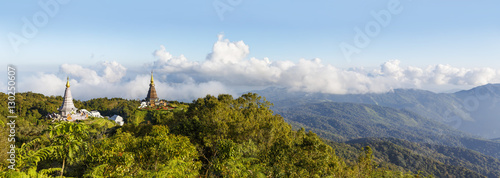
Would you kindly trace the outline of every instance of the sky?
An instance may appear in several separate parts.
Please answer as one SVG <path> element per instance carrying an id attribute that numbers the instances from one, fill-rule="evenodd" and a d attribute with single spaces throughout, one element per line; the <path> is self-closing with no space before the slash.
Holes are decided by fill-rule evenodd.
<path id="1" fill-rule="evenodd" d="M 421 0 L 342 1 L 320 0 L 312 1 L 288 0 L 264 1 L 260 0 L 156 1 L 100 1 L 50 0 L 24 1 L 0 1 L 0 56 L 3 67 L 11 64 L 17 67 L 17 92 L 31 91 L 48 95 L 63 95 L 66 77 L 70 77 L 74 98 L 85 100 L 96 97 L 120 97 L 132 99 L 141 99 L 145 97 L 148 87 L 150 70 L 154 70 L 157 87 L 160 97 L 187 101 L 210 94 L 226 93 L 237 94 L 246 91 L 273 86 L 302 91 L 343 94 L 352 93 L 386 92 L 396 88 L 414 88 L 441 92 L 500 82 L 500 1 L 441 1 Z M 6 92 L 7 81 L 0 81 L 1 92 Z"/>

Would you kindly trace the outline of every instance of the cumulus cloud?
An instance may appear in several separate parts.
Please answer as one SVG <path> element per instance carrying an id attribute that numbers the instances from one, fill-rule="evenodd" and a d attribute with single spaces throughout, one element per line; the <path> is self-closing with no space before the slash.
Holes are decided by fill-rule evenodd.
<path id="1" fill-rule="evenodd" d="M 218 41 L 213 45 L 212 53 L 208 54 L 207 59 L 208 61 L 217 63 L 230 64 L 234 64 L 238 63 L 246 57 L 249 53 L 249 46 L 243 43 L 245 42 L 241 41 L 235 42 L 231 42 L 227 39 L 224 39 L 223 35 L 219 33 L 218 37 Z"/>
<path id="2" fill-rule="evenodd" d="M 157 59 L 153 67 L 160 69 L 172 79 L 183 78 L 187 76 L 194 81 L 206 81 L 213 80 L 218 81 L 229 87 L 254 86 L 276 86 L 287 87 L 293 90 L 341 94 L 352 93 L 385 92 L 395 88 L 414 88 L 427 89 L 427 86 L 441 85 L 474 86 L 495 82 L 499 82 L 499 71 L 491 68 L 476 68 L 472 69 L 460 68 L 439 64 L 422 68 L 410 66 L 404 68 L 399 60 L 391 60 L 384 63 L 376 70 L 354 69 L 340 69 L 328 64 L 323 63 L 320 59 L 301 59 L 297 62 L 287 61 L 272 61 L 267 58 L 260 59 L 254 58 L 248 58 L 249 53 L 249 46 L 242 41 L 231 42 L 220 34 L 217 41 L 213 46 L 212 51 L 202 63 L 190 62 L 184 56 L 172 57 L 163 46 L 153 54 Z M 176 70 L 166 70 L 174 67 Z M 175 62 L 164 62 L 162 61 L 177 61 Z"/>
<path id="3" fill-rule="evenodd" d="M 63 95 L 66 82 L 66 76 L 70 77 L 69 81 L 71 85 L 72 94 L 74 98 L 83 100 L 101 97 L 107 97 L 109 98 L 118 97 L 130 99 L 144 99 L 149 88 L 150 78 L 150 73 L 142 74 L 134 76 L 127 80 L 123 80 L 127 70 L 117 62 L 105 62 L 89 67 L 72 64 L 64 64 L 60 66 L 59 74 L 38 73 L 23 80 L 19 87 L 24 91 L 32 91 L 38 93 L 42 93 L 46 95 Z M 223 84 L 217 81 L 197 82 L 192 79 L 188 79 L 180 83 L 170 83 L 162 81 L 160 76 L 155 76 L 155 87 L 159 96 L 164 99 L 171 100 L 190 101 L 193 99 L 206 96 L 207 94 L 216 95 L 223 93 L 235 94 Z"/>
<path id="4" fill-rule="evenodd" d="M 60 71 L 61 71 L 74 77 L 80 78 L 80 82 L 92 85 L 97 85 L 101 83 L 102 83 L 102 79 L 97 73 L 97 72 L 91 69 L 82 67 L 83 66 L 72 64 L 62 64 L 60 67 Z"/>
<path id="5" fill-rule="evenodd" d="M 66 81 L 54 74 L 39 73 L 36 75 L 30 76 L 26 79 L 20 80 L 18 80 L 18 91 L 31 91 L 39 93 L 42 93 L 49 96 L 54 95 L 63 95 L 64 91 L 64 88 L 60 86 L 64 86 Z"/>
<path id="6" fill-rule="evenodd" d="M 153 63 L 154 64 L 148 66 L 160 66 L 163 68 L 159 68 L 163 71 L 169 73 L 186 71 L 188 70 L 192 67 L 198 65 L 198 63 L 194 62 L 189 62 L 186 57 L 182 55 L 178 57 L 174 57 L 168 52 L 166 50 L 164 46 L 160 46 L 160 49 L 154 51 L 153 55 L 157 57 L 159 59 Z"/>
<path id="7" fill-rule="evenodd" d="M 459 68 L 444 64 L 431 65 L 425 68 L 410 66 L 402 66 L 400 60 L 390 60 L 382 64 L 376 69 L 355 68 L 351 69 L 342 69 L 326 63 L 317 58 L 313 59 L 300 59 L 296 61 L 273 61 L 267 58 L 260 59 L 249 57 L 249 46 L 242 41 L 230 41 L 219 34 L 217 42 L 213 45 L 212 52 L 207 55 L 206 59 L 200 62 L 190 61 L 184 55 L 174 56 L 163 46 L 152 53 L 156 60 L 145 64 L 144 72 L 140 74 L 132 74 L 123 66 L 117 62 L 105 62 L 90 66 L 84 66 L 72 64 L 64 64 L 60 66 L 59 75 L 41 73 L 24 81 L 24 89 L 51 95 L 62 95 L 64 90 L 65 76 L 69 75 L 73 93 L 76 98 L 87 99 L 98 97 L 120 97 L 132 99 L 142 99 L 146 95 L 150 78 L 148 69 L 155 69 L 155 82 L 159 97 L 169 100 L 180 100 L 187 101 L 210 94 L 215 95 L 222 93 L 236 94 L 250 88 L 274 86 L 285 87 L 296 91 L 317 92 L 337 94 L 375 93 L 386 92 L 396 88 L 411 88 L 428 89 L 432 86 L 474 86 L 500 82 L 500 71 L 492 68 Z"/>
<path id="8" fill-rule="evenodd" d="M 115 61 L 111 62 L 105 62 L 101 64 L 105 67 L 103 70 L 103 74 L 104 72 L 103 78 L 112 83 L 117 82 L 123 77 L 125 76 L 126 72 L 126 68 L 117 62 Z"/>
<path id="9" fill-rule="evenodd" d="M 441 85 L 445 84 L 462 85 L 472 85 L 472 86 L 488 84 L 489 83 L 499 82 L 499 77 L 500 71 L 495 69 L 487 68 L 475 68 L 471 69 L 463 68 L 459 68 L 453 67 L 449 65 L 444 65 L 441 64 L 437 65 L 428 67 L 424 73 L 423 79 L 427 79 L 429 83 L 439 84 Z"/>

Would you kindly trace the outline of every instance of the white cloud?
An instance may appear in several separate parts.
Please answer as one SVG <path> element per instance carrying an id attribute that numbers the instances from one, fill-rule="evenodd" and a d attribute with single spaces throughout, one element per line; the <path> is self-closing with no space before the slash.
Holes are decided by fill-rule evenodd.
<path id="1" fill-rule="evenodd" d="M 381 65 L 381 73 L 382 73 L 386 76 L 395 78 L 397 80 L 401 79 L 405 76 L 403 72 L 405 70 L 399 66 L 400 62 L 399 60 L 390 60 L 392 61 L 385 62 L 385 63 Z"/>
<path id="2" fill-rule="evenodd" d="M 23 81 L 18 81 L 18 90 L 21 91 L 32 91 L 37 93 L 41 93 L 48 96 L 55 95 L 63 95 L 64 93 L 64 87 L 66 83 L 66 79 L 63 80 L 63 79 L 59 77 L 54 74 L 39 73 L 35 76 L 31 76 L 26 79 L 23 79 Z"/>
<path id="3" fill-rule="evenodd" d="M 103 76 L 107 81 L 112 83 L 117 82 L 123 77 L 125 76 L 126 72 L 126 68 L 120 64 L 115 61 L 111 62 L 105 62 L 101 64 L 106 67 L 105 68 L 103 71 L 104 72 L 104 76 Z"/>
<path id="4" fill-rule="evenodd" d="M 78 65 L 62 64 L 59 72 L 64 74 L 59 76 L 53 74 L 39 73 L 24 79 L 20 87 L 24 91 L 32 91 L 38 93 L 42 93 L 46 95 L 63 95 L 66 82 L 65 76 L 69 76 L 73 98 L 87 100 L 88 99 L 102 97 L 107 97 L 109 98 L 118 97 L 130 99 L 144 99 L 149 88 L 150 78 L 149 74 L 138 75 L 127 81 L 121 81 L 126 72 L 126 68 L 116 62 L 104 62 L 96 66 L 101 70 L 96 70 Z M 191 78 L 182 83 L 167 83 L 157 79 L 162 78 L 155 75 L 155 84 L 158 96 L 164 99 L 171 100 L 190 101 L 193 99 L 206 96 L 208 94 L 216 95 L 224 93 L 235 94 L 235 93 L 218 81 L 197 82 Z"/>
<path id="5" fill-rule="evenodd" d="M 62 64 L 60 68 L 60 71 L 66 74 L 68 74 L 74 77 L 80 78 L 80 82 L 92 85 L 97 85 L 101 83 L 102 83 L 102 77 L 99 76 L 96 71 L 91 69 L 85 68 L 79 65 L 71 64 Z"/>
<path id="6" fill-rule="evenodd" d="M 249 46 L 243 43 L 245 42 L 241 41 L 235 42 L 231 42 L 227 39 L 224 39 L 224 36 L 221 34 L 218 35 L 218 40 L 213 46 L 212 53 L 208 54 L 207 59 L 208 61 L 217 63 L 230 64 L 234 64 L 238 63 L 246 57 L 249 53 Z"/>
<path id="7" fill-rule="evenodd" d="M 249 53 L 249 46 L 242 41 L 232 42 L 220 35 L 204 62 L 194 62 L 189 60 L 184 56 L 172 56 L 163 45 L 153 53 L 157 61 L 144 64 L 148 68 L 154 68 L 155 74 L 155 82 L 159 97 L 169 100 L 180 100 L 187 101 L 210 94 L 228 93 L 233 94 L 242 90 L 251 88 L 272 86 L 287 87 L 292 90 L 341 94 L 352 93 L 385 92 L 395 88 L 414 88 L 427 89 L 437 86 L 475 86 L 490 83 L 500 82 L 500 71 L 489 68 L 480 68 L 468 69 L 439 64 L 422 68 L 411 66 L 404 67 L 399 60 L 391 60 L 382 64 L 378 69 L 370 70 L 362 68 L 348 69 L 340 69 L 328 64 L 323 63 L 320 59 L 300 59 L 296 62 L 290 61 L 273 61 L 267 58 L 260 59 L 248 57 Z M 132 99 L 143 99 L 149 87 L 149 71 L 145 71 L 141 74 L 132 76 L 128 73 L 126 68 L 117 62 L 105 62 L 92 66 L 83 66 L 71 64 L 64 64 L 60 66 L 60 76 L 42 73 L 32 77 L 23 82 L 24 89 L 51 95 L 63 95 L 65 78 L 62 74 L 70 76 L 73 94 L 77 98 L 86 99 L 98 97 L 120 97 Z"/>
<path id="8" fill-rule="evenodd" d="M 197 65 L 197 63 L 195 62 L 189 62 L 186 57 L 182 55 L 178 57 L 174 57 L 168 52 L 166 50 L 164 46 L 160 46 L 161 49 L 157 50 L 155 50 L 153 54 L 158 60 L 154 62 L 155 63 L 149 65 L 150 67 L 155 66 L 160 66 L 164 67 L 159 69 L 163 71 L 169 73 L 190 70 L 191 67 Z"/>

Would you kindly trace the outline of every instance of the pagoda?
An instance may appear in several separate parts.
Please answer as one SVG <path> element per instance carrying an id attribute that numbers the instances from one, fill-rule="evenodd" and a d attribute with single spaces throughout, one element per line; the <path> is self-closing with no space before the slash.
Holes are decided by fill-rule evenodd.
<path id="1" fill-rule="evenodd" d="M 153 75 L 153 70 L 151 73 L 151 77 L 150 81 L 149 88 L 146 98 L 143 101 L 144 104 L 141 104 L 141 107 L 148 106 L 167 106 L 167 103 L 164 101 L 159 99 L 157 95 L 157 93 L 155 87 Z"/>
<path id="2" fill-rule="evenodd" d="M 53 121 L 69 121 L 84 120 L 88 118 L 88 114 L 84 112 L 78 111 L 78 109 L 74 106 L 73 99 L 71 93 L 69 81 L 69 76 L 67 79 L 66 87 L 62 104 L 58 109 L 59 113 L 59 115 L 55 115 L 54 117 L 50 117 L 54 119 Z"/>
<path id="3" fill-rule="evenodd" d="M 158 102 L 159 99 L 158 98 L 155 87 L 153 76 L 153 72 L 151 72 L 151 78 L 148 93 L 145 99 L 145 101 L 150 103 L 154 103 Z"/>
<path id="4" fill-rule="evenodd" d="M 67 79 L 66 87 L 64 95 L 64 99 L 62 104 L 60 108 L 58 110 L 63 118 L 67 118 L 69 117 L 77 111 L 77 109 L 74 105 L 73 100 L 71 93 L 69 81 L 69 76 Z"/>

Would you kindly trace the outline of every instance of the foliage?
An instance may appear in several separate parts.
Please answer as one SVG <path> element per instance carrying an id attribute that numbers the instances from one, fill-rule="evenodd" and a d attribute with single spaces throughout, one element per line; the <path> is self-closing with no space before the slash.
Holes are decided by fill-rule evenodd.
<path id="1" fill-rule="evenodd" d="M 500 159 L 500 143 L 492 141 L 475 138 L 461 132 L 452 129 L 435 121 L 428 119 L 406 110 L 396 109 L 374 105 L 347 103 L 322 102 L 282 109 L 275 109 L 277 113 L 282 115 L 293 125 L 297 128 L 303 127 L 317 133 L 321 136 L 338 142 L 367 137 L 391 137 L 416 142 L 465 148 L 480 152 L 480 153 Z"/>
<path id="2" fill-rule="evenodd" d="M 469 159 L 460 158 L 464 154 L 451 155 L 453 150 L 457 151 L 461 150 L 465 151 L 467 149 L 435 145 L 420 144 L 397 139 L 373 138 L 365 138 L 361 139 L 357 139 L 345 142 L 350 145 L 355 149 L 358 149 L 367 146 L 371 147 L 375 156 L 379 162 L 393 166 L 399 167 L 403 169 L 416 172 L 418 171 L 423 175 L 433 175 L 439 177 L 448 177 L 452 176 L 465 177 L 483 177 L 483 175 L 487 175 L 489 177 L 498 177 L 498 175 L 495 176 L 493 172 L 500 167 L 494 165 L 494 164 L 481 168 L 479 164 L 475 166 L 468 161 Z M 435 151 L 445 148 L 451 151 L 443 154 Z M 484 155 L 476 154 L 475 156 L 485 157 Z M 475 152 L 467 150 L 470 154 Z M 434 149 L 430 148 L 431 145 Z"/>
<path id="3" fill-rule="evenodd" d="M 87 149 L 88 143 L 87 141 L 89 136 L 88 133 L 88 126 L 84 124 L 71 122 L 62 122 L 56 125 L 51 128 L 50 133 L 50 137 L 55 148 L 55 157 L 62 160 L 61 176 L 64 174 L 64 169 L 67 161 L 68 165 L 72 165 L 79 162 Z"/>
<path id="4" fill-rule="evenodd" d="M 189 141 L 187 137 L 168 134 L 168 128 L 164 126 L 153 126 L 150 133 L 144 136 L 134 137 L 131 133 L 118 131 L 115 135 L 107 139 L 103 139 L 97 143 L 91 148 L 86 157 L 86 165 L 91 168 L 87 171 L 86 176 L 90 177 L 101 176 L 119 177 L 128 176 L 138 177 L 149 176 L 157 174 L 162 175 L 188 175 L 191 177 L 198 175 L 200 163 L 195 161 L 197 154 L 195 147 Z"/>
<path id="5" fill-rule="evenodd" d="M 500 119 L 497 118 L 500 113 L 500 105 L 498 105 L 498 94 L 500 94 L 500 84 L 488 84 L 468 90 L 459 91 L 454 93 L 436 93 L 428 91 L 415 89 L 395 89 L 389 92 L 381 93 L 347 94 L 305 93 L 307 92 L 290 91 L 285 88 L 269 88 L 256 92 L 266 97 L 278 107 L 273 109 L 293 108 L 303 105 L 308 105 L 312 103 L 327 102 L 358 103 L 387 107 L 406 110 L 417 114 L 425 118 L 454 127 L 461 131 L 469 133 L 468 137 L 476 137 L 476 135 L 486 138 L 496 138 L 500 137 Z M 499 147 L 495 149 L 490 149 L 486 150 L 478 149 L 475 150 L 491 156 L 491 152 L 498 153 Z M 321 133 L 330 137 L 333 133 Z M 314 130 L 319 134 L 320 131 Z"/>
<path id="6" fill-rule="evenodd" d="M 55 112 L 63 98 L 30 93 L 22 93 L 17 97 L 23 106 L 18 108 L 20 117 L 18 121 L 24 135 L 16 135 L 21 140 L 17 143 L 22 151 L 22 166 L 16 171 L 6 171 L 1 173 L 1 177 L 26 176 L 34 177 L 59 176 L 84 177 L 256 177 L 378 177 L 382 175 L 389 177 L 412 177 L 419 176 L 406 171 L 392 170 L 374 165 L 371 156 L 347 164 L 335 154 L 335 150 L 315 134 L 304 130 L 293 131 L 290 125 L 279 115 L 275 115 L 270 109 L 272 104 L 256 94 L 249 93 L 235 99 L 231 95 L 207 96 L 187 104 L 171 102 L 183 109 L 163 110 L 137 110 L 138 101 L 129 100 L 100 98 L 87 101 L 75 101 L 76 107 L 100 111 L 104 115 L 121 114 L 128 122 L 123 126 L 119 126 L 105 119 L 93 118 L 79 123 L 69 122 L 60 122 L 52 123 L 42 117 L 46 113 Z"/>
<path id="7" fill-rule="evenodd" d="M 40 139 L 35 139 L 27 143 L 23 143 L 23 145 L 19 148 L 17 148 L 17 157 L 16 161 L 18 166 L 16 167 L 22 171 L 25 171 L 31 168 L 37 168 L 39 162 L 47 159 L 48 158 L 55 152 L 56 148 L 55 146 L 50 146 L 44 147 L 40 143 Z"/>
<path id="8" fill-rule="evenodd" d="M 44 147 L 39 143 L 41 143 L 41 139 L 36 139 L 24 144 L 19 148 L 15 148 L 17 153 L 16 156 L 17 171 L 9 171 L 4 173 L 1 177 L 28 177 L 26 178 L 35 177 L 42 178 L 46 177 L 50 177 L 49 175 L 54 172 L 61 171 L 60 168 L 54 168 L 44 169 L 37 171 L 38 163 L 49 158 L 55 151 L 57 149 L 53 146 Z"/>
<path id="9" fill-rule="evenodd" d="M 356 151 L 369 144 L 375 151 L 375 158 L 382 166 L 397 170 L 421 171 L 425 175 L 447 176 L 452 175 L 476 175 L 473 171 L 489 177 L 500 177 L 500 161 L 498 157 L 500 145 L 494 142 L 469 137 L 445 127 L 440 124 L 407 111 L 371 105 L 346 103 L 323 102 L 293 107 L 286 110 L 281 109 L 277 111 L 287 118 L 292 125 L 305 127 L 337 142 L 345 142 L 349 144 L 342 144 L 331 142 L 337 153 L 349 163 L 353 163 L 357 157 Z M 380 138 L 359 139 L 363 137 L 378 137 Z M 403 142 L 398 139 L 409 140 Z M 390 137 L 391 139 L 383 138 Z"/>

